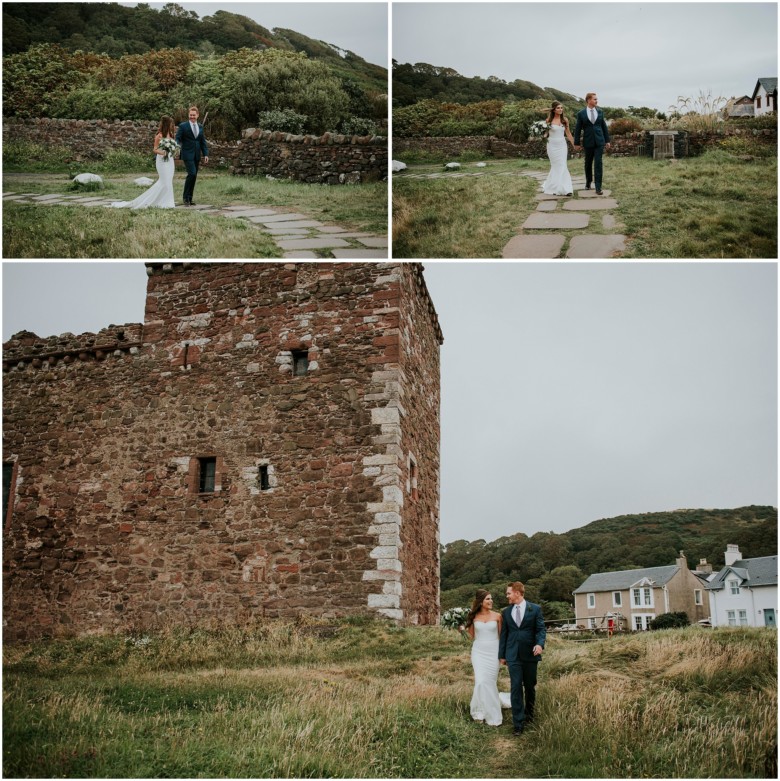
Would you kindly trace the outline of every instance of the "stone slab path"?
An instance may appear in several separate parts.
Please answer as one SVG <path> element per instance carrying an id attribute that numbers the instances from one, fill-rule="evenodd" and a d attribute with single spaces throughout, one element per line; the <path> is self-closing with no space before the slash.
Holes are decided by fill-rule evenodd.
<path id="1" fill-rule="evenodd" d="M 626 249 L 625 236 L 617 232 L 623 227 L 613 213 L 619 209 L 619 202 L 611 197 L 611 190 L 603 190 L 602 195 L 597 195 L 594 189 L 586 190 L 583 176 L 572 176 L 574 196 L 554 196 L 539 192 L 533 197 L 537 203 L 536 210 L 530 214 L 520 227 L 520 232 L 507 243 L 502 252 L 502 258 L 532 258 L 549 259 L 558 258 L 565 247 L 565 258 L 578 259 L 582 258 L 603 259 L 619 257 Z M 601 229 L 606 232 L 575 235 L 570 238 L 563 234 L 549 231 L 580 230 L 591 226 L 591 222 L 599 220 Z M 523 172 L 527 176 L 536 179 L 541 185 L 547 177 L 546 172 Z"/>
<path id="2" fill-rule="evenodd" d="M 241 219 L 253 228 L 267 233 L 284 253 L 283 258 L 308 259 L 328 258 L 345 259 L 388 259 L 388 236 L 352 231 L 337 225 L 328 225 L 303 214 L 247 205 L 236 205 L 219 208 L 199 204 L 193 207 L 176 206 L 175 209 L 220 216 L 227 219 Z M 41 205 L 60 205 L 94 207 L 110 207 L 113 200 L 97 196 L 85 196 L 62 194 L 46 194 L 3 192 L 3 201 Z"/>

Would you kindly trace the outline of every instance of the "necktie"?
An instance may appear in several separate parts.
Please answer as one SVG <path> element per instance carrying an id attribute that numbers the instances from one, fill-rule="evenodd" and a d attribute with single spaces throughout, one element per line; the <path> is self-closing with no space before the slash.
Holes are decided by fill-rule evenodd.
<path id="1" fill-rule="evenodd" d="M 590 118 L 592 123 L 595 124 L 596 122 L 596 113 L 594 109 L 590 109 Z"/>
<path id="2" fill-rule="evenodd" d="M 191 123 L 191 125 L 192 131 L 194 136 L 197 137 L 198 133 L 197 125 L 195 123 Z"/>
<path id="3" fill-rule="evenodd" d="M 519 626 L 521 622 L 521 609 L 519 605 L 516 605 L 514 608 L 515 615 L 514 616 L 515 623 Z"/>

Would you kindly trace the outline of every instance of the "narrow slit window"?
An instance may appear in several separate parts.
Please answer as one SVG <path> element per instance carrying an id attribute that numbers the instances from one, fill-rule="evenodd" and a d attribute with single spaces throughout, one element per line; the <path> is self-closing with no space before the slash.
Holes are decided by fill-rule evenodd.
<path id="1" fill-rule="evenodd" d="M 305 376 L 308 372 L 309 362 L 308 351 L 304 350 L 292 350 L 293 370 L 293 376 Z"/>
<path id="2" fill-rule="evenodd" d="M 216 457 L 199 458 L 200 465 L 199 480 L 199 493 L 210 493 L 215 491 L 216 465 Z"/>
<path id="3" fill-rule="evenodd" d="M 261 465 L 259 468 L 259 479 L 260 489 L 264 491 L 271 488 L 270 482 L 269 471 L 269 465 Z"/>

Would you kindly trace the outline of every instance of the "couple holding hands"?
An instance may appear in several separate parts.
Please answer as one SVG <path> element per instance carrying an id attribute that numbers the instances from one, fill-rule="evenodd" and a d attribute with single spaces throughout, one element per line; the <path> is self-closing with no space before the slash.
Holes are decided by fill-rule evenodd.
<path id="1" fill-rule="evenodd" d="M 525 727 L 533 721 L 535 706 L 535 690 L 537 679 L 537 666 L 540 661 L 546 637 L 546 631 L 540 605 L 525 601 L 523 582 L 513 582 L 506 587 L 506 595 L 509 605 L 500 613 L 492 610 L 493 596 L 485 590 L 479 590 L 463 627 L 473 641 L 471 656 L 475 682 L 470 708 L 472 718 L 492 726 L 502 725 L 502 705 L 512 707 L 513 735 L 521 735 Z M 505 694 L 500 695 L 497 686 L 499 664 L 507 664 L 512 686 L 507 704 Z"/>
<path id="2" fill-rule="evenodd" d="M 587 93 L 586 98 L 586 108 L 578 112 L 574 135 L 570 131 L 568 119 L 564 116 L 564 107 L 559 101 L 553 101 L 547 120 L 548 132 L 547 153 L 551 163 L 551 168 L 547 179 L 542 186 L 542 192 L 551 195 L 572 195 L 573 191 L 572 180 L 567 167 L 568 148 L 567 139 L 573 146 L 575 151 L 585 150 L 585 169 L 586 189 L 591 189 L 591 183 L 595 183 L 596 195 L 602 195 L 602 185 L 603 167 L 602 160 L 604 149 L 610 149 L 610 138 L 607 125 L 603 113 L 598 107 L 597 93 Z M 582 135 L 583 145 L 579 146 Z"/>

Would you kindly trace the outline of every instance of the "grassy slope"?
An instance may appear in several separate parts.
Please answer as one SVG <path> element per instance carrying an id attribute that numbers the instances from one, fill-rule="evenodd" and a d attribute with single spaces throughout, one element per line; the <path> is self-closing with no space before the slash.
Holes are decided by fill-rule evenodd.
<path id="1" fill-rule="evenodd" d="M 98 637 L 9 647 L 4 650 L 4 774 L 18 776 L 407 777 L 707 777 L 762 777 L 771 775 L 776 726 L 776 634 L 767 630 L 687 630 L 640 634 L 585 644 L 550 637 L 540 672 L 537 726 L 519 743 L 511 738 L 511 723 L 495 729 L 471 722 L 468 711 L 472 679 L 467 647 L 455 633 L 436 628 L 402 628 L 354 622 L 342 624 L 335 636 L 317 637 L 308 627 L 269 622 L 248 630 L 171 632 L 146 638 Z M 507 672 L 502 669 L 498 686 L 508 690 Z"/>

